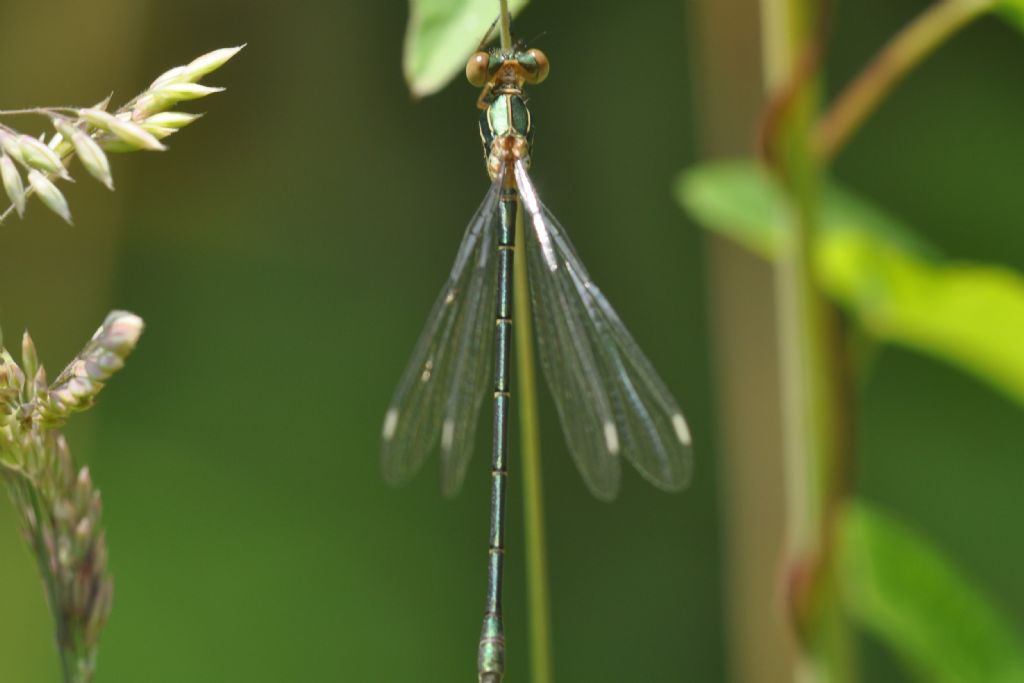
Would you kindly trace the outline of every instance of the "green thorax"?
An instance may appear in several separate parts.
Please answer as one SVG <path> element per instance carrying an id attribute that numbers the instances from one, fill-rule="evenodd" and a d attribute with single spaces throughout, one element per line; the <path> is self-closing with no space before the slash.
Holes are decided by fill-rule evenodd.
<path id="1" fill-rule="evenodd" d="M 529 111 L 521 96 L 514 94 L 499 94 L 487 109 L 487 122 L 491 135 L 495 137 L 510 134 L 514 134 L 526 137 L 530 134 L 531 120 Z"/>
<path id="2" fill-rule="evenodd" d="M 487 109 L 482 112 L 480 123 L 480 132 L 484 147 L 485 156 L 489 154 L 493 140 L 506 135 L 512 135 L 525 138 L 528 143 L 532 143 L 532 122 L 530 112 L 520 94 L 497 94 L 489 104 Z"/>

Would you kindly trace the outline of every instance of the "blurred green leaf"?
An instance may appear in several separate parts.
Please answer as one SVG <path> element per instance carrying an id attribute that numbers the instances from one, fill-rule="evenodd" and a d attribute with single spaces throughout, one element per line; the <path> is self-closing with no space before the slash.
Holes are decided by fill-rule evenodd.
<path id="1" fill-rule="evenodd" d="M 681 174 L 676 183 L 676 197 L 684 208 L 707 228 L 731 238 L 763 257 L 770 258 L 774 255 L 784 226 L 785 205 L 781 191 L 776 182 L 765 168 L 753 161 L 717 161 L 697 166 Z M 900 245 L 916 253 L 927 256 L 937 256 L 936 250 L 921 239 L 908 227 L 850 191 L 831 183 L 825 189 L 822 210 L 823 232 L 828 233 L 850 230 L 859 230 Z"/>
<path id="2" fill-rule="evenodd" d="M 454 77 L 464 69 L 466 61 L 499 13 L 498 0 L 410 0 L 410 16 L 405 39 L 403 66 L 406 80 L 414 96 L 423 97 L 439 91 Z M 527 4 L 528 0 L 510 0 L 510 10 L 513 16 Z"/>
<path id="3" fill-rule="evenodd" d="M 921 350 L 966 369 L 1024 405 L 1024 277 L 1008 268 L 961 263 L 933 264 L 916 257 L 905 250 L 853 231 L 834 234 L 822 242 L 817 255 L 818 273 L 826 290 L 859 318 L 863 326 L 875 337 Z"/>
<path id="4" fill-rule="evenodd" d="M 933 547 L 907 527 L 861 501 L 849 506 L 842 521 L 837 568 L 843 608 L 852 619 L 892 649 L 924 680 L 940 683 L 1004 683 L 1024 681 L 1024 650 L 1021 635 L 957 569 Z"/>
<path id="5" fill-rule="evenodd" d="M 994 386 L 1024 405 L 1024 286 L 1024 277 L 1004 267 L 943 261 L 908 228 L 846 190 L 831 184 L 824 193 L 822 230 L 814 260 L 823 289 L 852 313 L 866 331 L 879 340 L 905 345 L 950 362 Z M 684 173 L 677 187 L 681 203 L 705 226 L 732 238 L 765 257 L 772 258 L 785 225 L 783 196 L 769 174 L 751 162 L 713 163 Z"/>
<path id="6" fill-rule="evenodd" d="M 1024 0 L 999 0 L 996 4 L 995 11 L 1007 21 L 1015 26 L 1018 30 L 1024 30 Z"/>
<path id="7" fill-rule="evenodd" d="M 714 162 L 698 166 L 683 173 L 676 182 L 676 196 L 681 205 L 697 220 L 709 229 L 727 236 L 765 258 L 772 258 L 776 252 L 783 224 L 781 197 L 771 178 L 765 170 L 751 162 Z"/>

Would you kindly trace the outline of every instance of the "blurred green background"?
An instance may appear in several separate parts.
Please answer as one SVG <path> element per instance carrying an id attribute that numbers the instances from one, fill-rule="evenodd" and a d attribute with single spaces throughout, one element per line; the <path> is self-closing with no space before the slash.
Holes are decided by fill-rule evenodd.
<path id="1" fill-rule="evenodd" d="M 165 69 L 213 48 L 248 42 L 248 49 L 207 81 L 229 90 L 192 108 L 210 115 L 172 139 L 169 153 L 114 157 L 115 195 L 84 177 L 67 191 L 77 225 L 69 229 L 39 206 L 0 229 L 0 321 L 10 341 L 28 326 L 51 373 L 72 356 L 111 308 L 130 308 L 148 321 L 140 348 L 91 413 L 72 421 L 71 446 L 103 491 L 117 597 L 100 653 L 98 682 L 473 681 L 486 563 L 487 469 L 477 456 L 458 499 L 440 498 L 435 461 L 406 489 L 390 490 L 380 480 L 376 454 L 382 415 L 467 222 L 487 187 L 476 129 L 475 91 L 461 81 L 423 102 L 411 101 L 400 74 L 406 3 L 269 3 L 115 0 L 5 4 L 1 108 L 97 101 L 113 88 L 120 103 Z M 531 93 L 537 135 L 533 173 L 540 192 L 566 226 L 588 266 L 675 393 L 691 422 L 698 449 L 697 477 L 685 495 L 662 495 L 630 471 L 619 500 L 609 506 L 591 499 L 569 460 L 549 397 L 541 404 L 556 666 L 563 681 L 722 681 L 731 679 L 724 592 L 727 491 L 719 482 L 718 432 L 743 426 L 716 424 L 704 235 L 675 206 L 670 189 L 675 174 L 698 158 L 693 89 L 687 2 L 660 0 L 599 4 L 535 1 L 515 24 L 517 33 L 550 55 L 551 78 Z M 1023 194 L 1024 47 L 1019 36 L 992 19 L 969 29 L 909 79 L 842 157 L 836 174 L 907 220 L 951 256 L 1024 267 Z M 903 516 L 937 542 L 1024 626 L 1024 553 L 1019 542 L 1024 462 L 1019 409 L 968 377 L 910 352 L 884 351 L 860 401 L 858 489 Z M 43 594 L 6 500 L 0 506 L 0 680 L 21 683 L 58 680 Z M 925 5 L 917 0 L 866 0 L 840 4 L 828 78 L 845 82 L 888 36 Z M 506 597 L 510 680 L 525 681 L 526 645 L 519 488 L 513 476 Z M 907 681 L 888 656 L 867 642 L 866 681 Z M 751 613 L 777 609 L 774 604 L 750 604 Z"/>

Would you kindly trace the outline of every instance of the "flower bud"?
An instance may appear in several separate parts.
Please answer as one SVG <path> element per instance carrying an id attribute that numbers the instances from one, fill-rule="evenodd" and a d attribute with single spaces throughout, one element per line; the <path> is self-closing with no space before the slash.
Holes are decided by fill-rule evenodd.
<path id="1" fill-rule="evenodd" d="M 5 191 L 20 217 L 23 216 L 25 211 L 26 199 L 23 182 L 19 172 L 15 164 L 7 154 L 0 155 L 0 173 Z"/>
<path id="2" fill-rule="evenodd" d="M 186 66 L 176 66 L 166 71 L 155 79 L 150 85 L 148 90 L 153 90 L 169 83 L 181 81 L 185 71 Z"/>
<path id="3" fill-rule="evenodd" d="M 39 364 L 38 355 L 33 341 L 27 330 L 22 336 L 22 367 L 27 377 L 35 377 Z"/>
<path id="4" fill-rule="evenodd" d="M 201 84 L 188 82 L 172 83 L 162 87 L 151 93 L 176 102 L 201 98 L 226 90 L 222 87 L 218 87 L 206 86 Z"/>
<path id="5" fill-rule="evenodd" d="M 123 357 L 127 356 L 134 348 L 144 328 L 144 323 L 140 317 L 127 311 L 112 311 L 107 317 L 92 339 L 102 348 L 111 351 Z"/>
<path id="6" fill-rule="evenodd" d="M 158 139 L 163 139 L 177 132 L 177 129 L 155 125 L 150 124 L 148 121 L 141 124 L 144 129 Z"/>
<path id="7" fill-rule="evenodd" d="M 65 119 L 57 118 L 52 122 L 59 133 L 51 142 L 51 147 L 56 149 L 72 146 L 83 165 L 90 174 L 110 189 L 114 190 L 112 177 L 108 159 L 96 141 L 86 132 Z M 59 136 L 71 142 L 58 141 Z"/>
<path id="8" fill-rule="evenodd" d="M 188 82 L 196 82 L 206 75 L 218 69 L 237 54 L 246 45 L 236 46 L 238 47 L 223 48 L 212 51 L 198 57 L 184 67 L 181 80 Z"/>
<path id="9" fill-rule="evenodd" d="M 28 179 L 31 187 L 48 208 L 59 215 L 68 223 L 72 223 L 71 216 L 67 201 L 63 195 L 50 179 L 38 171 L 33 169 L 28 173 Z"/>
<path id="10" fill-rule="evenodd" d="M 71 141 L 78 156 L 83 165 L 90 174 L 106 186 L 110 191 L 114 189 L 112 176 L 108 158 L 99 145 L 92 137 L 83 131 L 75 130 L 71 137 Z"/>
<path id="11" fill-rule="evenodd" d="M 162 151 L 167 148 L 158 139 L 134 122 L 116 117 L 106 112 L 94 109 L 81 109 L 78 114 L 82 119 L 97 127 L 108 131 L 129 145 L 137 149 L 144 149 L 158 151 Z"/>
<path id="12" fill-rule="evenodd" d="M 150 91 L 136 101 L 133 111 L 133 117 L 142 120 L 147 119 L 154 115 L 165 111 L 181 101 L 197 99 L 225 90 L 223 88 L 211 87 L 189 82 L 172 82 Z"/>
<path id="13" fill-rule="evenodd" d="M 24 162 L 23 155 L 16 136 L 0 129 L 0 148 L 16 161 L 20 162 Z"/>
<path id="14" fill-rule="evenodd" d="M 59 155 L 42 142 L 27 135 L 20 135 L 17 140 L 25 163 L 35 169 L 59 176 L 66 179 L 70 179 Z"/>
<path id="15" fill-rule="evenodd" d="M 39 406 L 42 422 L 57 427 L 73 412 L 79 411 L 91 406 L 96 396 L 113 373 L 123 367 L 125 358 L 132 352 L 143 330 L 143 321 L 136 315 L 122 311 L 113 311 L 107 318 L 76 358 L 64 369 L 46 393 Z"/>
<path id="16" fill-rule="evenodd" d="M 180 129 L 192 123 L 197 119 L 202 117 L 202 114 L 194 114 L 185 112 L 171 111 L 157 113 L 151 116 L 141 123 L 147 130 L 149 126 L 156 126 L 164 128 Z"/>

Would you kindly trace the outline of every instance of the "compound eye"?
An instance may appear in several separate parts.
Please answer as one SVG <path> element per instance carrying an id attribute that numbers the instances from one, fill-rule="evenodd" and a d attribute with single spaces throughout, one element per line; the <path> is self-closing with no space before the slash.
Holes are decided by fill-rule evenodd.
<path id="1" fill-rule="evenodd" d="M 489 74 L 489 68 L 490 56 L 485 52 L 480 51 L 474 53 L 469 59 L 466 65 L 466 76 L 471 85 L 475 87 L 483 87 L 487 81 Z"/>
<path id="2" fill-rule="evenodd" d="M 529 49 L 526 54 L 531 57 L 534 63 L 527 71 L 527 76 L 526 81 L 531 84 L 538 84 L 544 81 L 548 76 L 550 68 L 548 59 L 544 53 L 538 49 Z"/>

